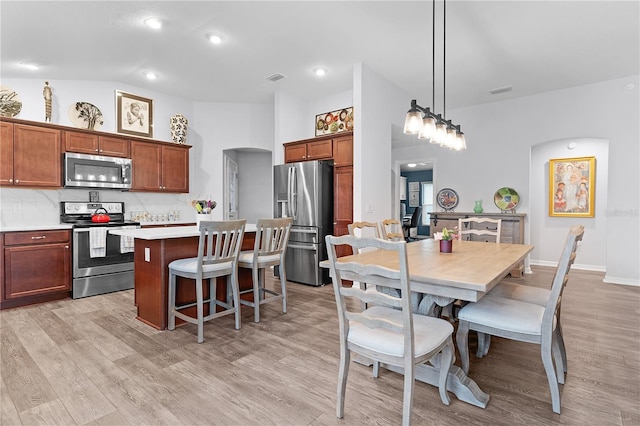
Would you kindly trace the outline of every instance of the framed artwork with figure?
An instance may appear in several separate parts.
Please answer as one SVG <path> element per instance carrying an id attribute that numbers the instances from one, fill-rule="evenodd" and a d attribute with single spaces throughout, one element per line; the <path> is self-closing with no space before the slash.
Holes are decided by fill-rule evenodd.
<path id="1" fill-rule="evenodd" d="M 595 171 L 596 164 L 595 157 L 580 157 L 576 158 L 549 159 L 549 216 L 564 217 L 595 217 Z"/>
<path id="2" fill-rule="evenodd" d="M 152 138 L 153 136 L 153 101 L 150 99 L 116 90 L 116 129 L 117 133 Z"/>

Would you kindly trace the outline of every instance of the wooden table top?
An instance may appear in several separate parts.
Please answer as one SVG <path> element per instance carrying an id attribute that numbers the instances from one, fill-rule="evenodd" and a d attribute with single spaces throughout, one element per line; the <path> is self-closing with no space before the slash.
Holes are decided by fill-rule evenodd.
<path id="1" fill-rule="evenodd" d="M 471 301 L 477 301 L 509 273 L 535 247 L 531 245 L 515 244 L 502 244 L 466 241 L 453 241 L 453 253 L 440 253 L 438 240 L 427 239 L 407 244 L 407 250 L 411 289 L 416 292 Z M 359 263 L 380 265 L 393 269 L 398 269 L 398 256 L 389 256 L 385 250 L 375 250 L 359 254 L 338 258 L 339 262 L 355 261 Z M 329 261 L 323 261 L 320 266 L 329 267 Z"/>

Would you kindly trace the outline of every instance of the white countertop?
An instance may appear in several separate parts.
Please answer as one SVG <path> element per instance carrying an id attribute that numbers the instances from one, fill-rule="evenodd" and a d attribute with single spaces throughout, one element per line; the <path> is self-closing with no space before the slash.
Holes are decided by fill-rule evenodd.
<path id="1" fill-rule="evenodd" d="M 0 226 L 0 232 L 8 232 L 31 231 L 35 231 L 58 230 L 67 230 L 72 228 L 72 224 L 53 224 L 49 225 L 37 224 L 32 225 L 20 225 Z"/>
<path id="2" fill-rule="evenodd" d="M 147 228 L 124 230 L 109 230 L 108 232 L 114 235 L 137 238 L 138 239 L 150 240 L 167 239 L 200 236 L 198 226 L 193 226 L 181 226 L 169 227 Z M 245 228 L 245 232 L 255 232 L 257 229 L 255 224 L 246 224 Z"/>

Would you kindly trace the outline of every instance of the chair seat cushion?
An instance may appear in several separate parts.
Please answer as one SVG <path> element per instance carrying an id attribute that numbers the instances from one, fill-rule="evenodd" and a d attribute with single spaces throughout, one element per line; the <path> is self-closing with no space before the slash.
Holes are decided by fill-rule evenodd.
<path id="1" fill-rule="evenodd" d="M 254 251 L 242 251 L 239 255 L 238 260 L 239 266 L 247 267 L 245 266 L 251 267 L 253 263 Z M 273 255 L 258 256 L 259 263 L 269 263 L 276 262 L 276 263 L 280 261 L 280 257 L 281 256 L 278 254 Z"/>
<path id="2" fill-rule="evenodd" d="M 541 335 L 542 322 L 544 311 L 544 307 L 536 304 L 492 295 L 486 295 L 479 301 L 475 303 L 470 303 L 465 306 L 459 311 L 458 316 L 459 320 L 507 331 L 531 335 Z"/>
<path id="3" fill-rule="evenodd" d="M 550 293 L 549 289 L 505 282 L 501 282 L 486 295 L 498 296 L 522 301 L 535 304 L 541 306 L 545 306 L 549 298 Z"/>
<path id="4" fill-rule="evenodd" d="M 171 262 L 168 266 L 170 270 L 177 272 L 189 273 L 194 274 L 197 272 L 198 258 L 194 257 L 195 258 L 187 258 L 175 260 Z M 226 270 L 230 270 L 233 265 L 231 261 L 227 262 L 223 262 L 214 264 L 204 265 L 203 268 L 203 275 L 209 273 L 220 272 Z"/>
<path id="5" fill-rule="evenodd" d="M 349 328 L 348 341 L 357 345 L 383 354 L 400 357 L 404 356 L 404 335 L 384 328 L 370 328 L 356 321 L 350 321 Z M 453 332 L 453 326 L 447 321 L 433 317 L 413 314 L 414 329 L 415 355 L 419 356 L 431 352 L 445 342 Z M 402 311 L 382 306 L 373 306 L 362 313 L 370 318 L 381 318 L 402 324 Z"/>

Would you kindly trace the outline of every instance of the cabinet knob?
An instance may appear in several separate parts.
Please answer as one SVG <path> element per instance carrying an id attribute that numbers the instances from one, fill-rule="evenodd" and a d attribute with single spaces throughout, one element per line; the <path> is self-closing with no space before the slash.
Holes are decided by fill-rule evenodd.
<path id="1" fill-rule="evenodd" d="M 17 184 L 21 181 L 18 179 L 16 179 L 15 182 Z"/>
<path id="2" fill-rule="evenodd" d="M 68 244 L 67 246 L 64 247 L 67 251 L 69 248 Z"/>
<path id="3" fill-rule="evenodd" d="M 9 183 L 13 183 L 13 179 L 11 177 L 9 180 Z"/>
<path id="4" fill-rule="evenodd" d="M 95 149 L 95 152 L 99 152 L 99 149 Z"/>

